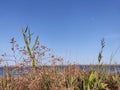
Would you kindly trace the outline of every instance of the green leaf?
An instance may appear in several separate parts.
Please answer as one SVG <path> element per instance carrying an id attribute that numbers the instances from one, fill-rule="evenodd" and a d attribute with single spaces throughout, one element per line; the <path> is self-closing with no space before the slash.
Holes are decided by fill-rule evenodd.
<path id="1" fill-rule="evenodd" d="M 28 30 L 28 34 L 29 44 L 31 43 L 31 37 L 30 30 Z"/>
<path id="2" fill-rule="evenodd" d="M 89 79 L 89 83 L 92 83 L 94 81 L 96 74 L 95 72 L 92 72 L 90 75 Z"/>
<path id="3" fill-rule="evenodd" d="M 25 30 L 25 33 L 27 33 L 28 27 L 28 25 Z"/>
<path id="4" fill-rule="evenodd" d="M 32 50 L 34 50 L 36 45 L 37 45 L 39 37 L 40 36 L 37 36 L 34 44 L 32 48 Z"/>
<path id="5" fill-rule="evenodd" d="M 106 89 L 104 88 L 108 85 L 104 83 L 100 83 L 100 87 L 98 88 L 102 89 Z"/>

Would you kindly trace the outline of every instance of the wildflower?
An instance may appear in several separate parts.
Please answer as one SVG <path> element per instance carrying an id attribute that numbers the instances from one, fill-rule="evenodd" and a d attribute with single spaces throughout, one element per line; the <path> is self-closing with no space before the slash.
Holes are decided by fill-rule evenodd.
<path id="1" fill-rule="evenodd" d="M 4 56 L 2 57 L 6 56 L 6 52 L 5 52 L 0 56 Z"/>
<path id="2" fill-rule="evenodd" d="M 11 42 L 9 43 L 13 43 L 16 42 L 13 36 L 11 39 Z"/>
<path id="3" fill-rule="evenodd" d="M 62 61 L 63 59 L 61 56 L 57 58 L 58 61 Z"/>
<path id="4" fill-rule="evenodd" d="M 18 48 L 20 46 L 17 44 L 14 46 Z"/>
<path id="5" fill-rule="evenodd" d="M 16 69 L 20 68 L 19 67 L 19 65 L 14 65 L 13 67 Z"/>
<path id="6" fill-rule="evenodd" d="M 24 63 L 19 63 L 19 66 L 25 66 Z"/>
<path id="7" fill-rule="evenodd" d="M 41 57 L 42 56 L 45 56 L 45 53 L 41 52 L 43 53 L 39 53 Z"/>
<path id="8" fill-rule="evenodd" d="M 12 47 L 11 50 L 14 51 L 14 47 Z"/>
<path id="9" fill-rule="evenodd" d="M 41 48 L 43 49 L 47 48 L 47 47 L 42 45 Z"/>
<path id="10" fill-rule="evenodd" d="M 22 50 L 22 53 L 25 55 L 27 55 L 28 52 L 26 50 Z"/>
<path id="11" fill-rule="evenodd" d="M 54 58 L 56 56 L 52 55 L 51 54 L 51 58 Z"/>

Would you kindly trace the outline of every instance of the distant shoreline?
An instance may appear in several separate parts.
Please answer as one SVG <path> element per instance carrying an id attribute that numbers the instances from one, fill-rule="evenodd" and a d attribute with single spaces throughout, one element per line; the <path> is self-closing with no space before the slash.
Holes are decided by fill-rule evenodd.
<path id="1" fill-rule="evenodd" d="M 87 66 L 104 66 L 102 67 L 107 66 L 107 67 L 110 66 L 108 67 L 113 66 L 120 66 L 120 64 L 101 64 L 103 65 L 99 64 L 101 65 L 97 64 L 70 64 L 66 65 L 40 65 L 35 67 L 43 67 L 41 66 L 45 67 L 58 66 L 59 67 L 60 66 L 64 66 L 62 67 L 66 66 L 64 67 L 69 66 L 84 66 L 82 67 Z M 12 68 L 21 67 L 33 67 L 31 66 L 19 66 L 11 65 L 9 66 L 0 66 L 0 68 L 7 67 L 11 68 L 12 66 Z"/>

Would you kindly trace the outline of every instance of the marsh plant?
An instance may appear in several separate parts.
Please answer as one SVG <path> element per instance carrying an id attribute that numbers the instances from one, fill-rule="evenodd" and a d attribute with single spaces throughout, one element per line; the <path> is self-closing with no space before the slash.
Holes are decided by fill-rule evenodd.
<path id="1" fill-rule="evenodd" d="M 25 30 L 22 30 L 22 32 L 24 39 L 25 44 L 27 49 L 27 53 L 28 53 L 30 58 L 32 62 L 32 67 L 35 68 L 36 64 L 36 60 L 35 56 L 34 51 L 37 47 L 35 47 L 39 44 L 38 40 L 38 36 L 37 36 L 33 46 L 32 47 L 31 49 L 30 47 L 31 39 L 32 33 L 31 35 L 29 28 L 28 30 L 28 26 Z"/>
<path id="2" fill-rule="evenodd" d="M 101 66 L 102 67 L 101 61 L 103 56 L 102 54 L 105 43 L 104 39 L 101 40 L 101 48 L 98 55 L 98 68 L 93 69 L 85 70 L 80 69 L 79 65 L 70 65 L 70 64 L 65 66 L 59 65 L 56 64 L 59 62 L 63 62 L 63 58 L 61 57 L 55 57 L 57 56 L 53 54 L 49 48 L 44 45 L 42 45 L 40 44 L 38 36 L 35 39 L 35 41 L 32 41 L 32 37 L 33 33 L 32 34 L 27 26 L 26 28 L 22 30 L 23 39 L 25 44 L 22 48 L 15 39 L 14 37 L 12 38 L 10 42 L 12 45 L 11 49 L 13 53 L 12 58 L 13 60 L 14 58 L 15 65 L 10 67 L 10 65 L 6 64 L 5 68 L 4 66 L 5 71 L 4 69 L 5 74 L 4 75 L 0 77 L 0 90 L 120 90 L 120 74 L 118 73 L 110 73 L 104 72 L 104 68 L 103 67 L 102 72 L 98 70 Z M 0 60 L 3 62 L 5 57 L 9 57 L 10 56 L 6 53 L 3 53 Z M 48 62 L 52 61 L 51 65 L 43 64 L 44 60 L 48 60 Z M 17 72 L 17 76 L 14 75 L 14 72 Z M 22 68 L 22 72 L 21 70 L 20 68 Z M 90 67 L 94 67 L 94 64 L 93 66 Z M 11 67 L 12 69 L 12 70 L 10 69 Z M 17 62 L 20 61 L 19 63 Z M 25 68 L 28 67 L 30 68 Z M 64 68 L 59 68 L 62 67 Z"/>
<path id="3" fill-rule="evenodd" d="M 105 44 L 104 37 L 101 41 L 101 50 L 99 51 L 98 60 L 99 65 L 103 57 L 102 55 L 104 47 L 105 47 Z"/>

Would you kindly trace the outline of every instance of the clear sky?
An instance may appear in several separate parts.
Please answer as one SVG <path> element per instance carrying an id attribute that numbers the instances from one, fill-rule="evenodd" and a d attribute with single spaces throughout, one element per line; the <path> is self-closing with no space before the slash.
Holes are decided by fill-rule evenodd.
<path id="1" fill-rule="evenodd" d="M 10 48 L 9 40 L 13 35 L 19 43 L 23 45 L 24 45 L 22 36 L 20 30 L 28 25 L 29 25 L 31 32 L 35 32 L 34 36 L 40 35 L 39 36 L 40 43 L 45 45 L 49 47 L 55 51 L 56 55 L 60 55 L 64 57 L 65 61 L 69 60 L 69 62 L 74 63 L 85 64 L 96 63 L 97 61 L 97 56 L 100 49 L 100 41 L 104 36 L 106 44 L 103 53 L 104 55 L 102 63 L 109 63 L 111 54 L 115 52 L 120 46 L 120 0 L 1 0 L 0 3 L 0 49 L 1 47 L 0 52 L 8 51 Z M 120 50 L 118 50 L 118 51 L 113 59 L 113 63 L 120 63 Z"/>

